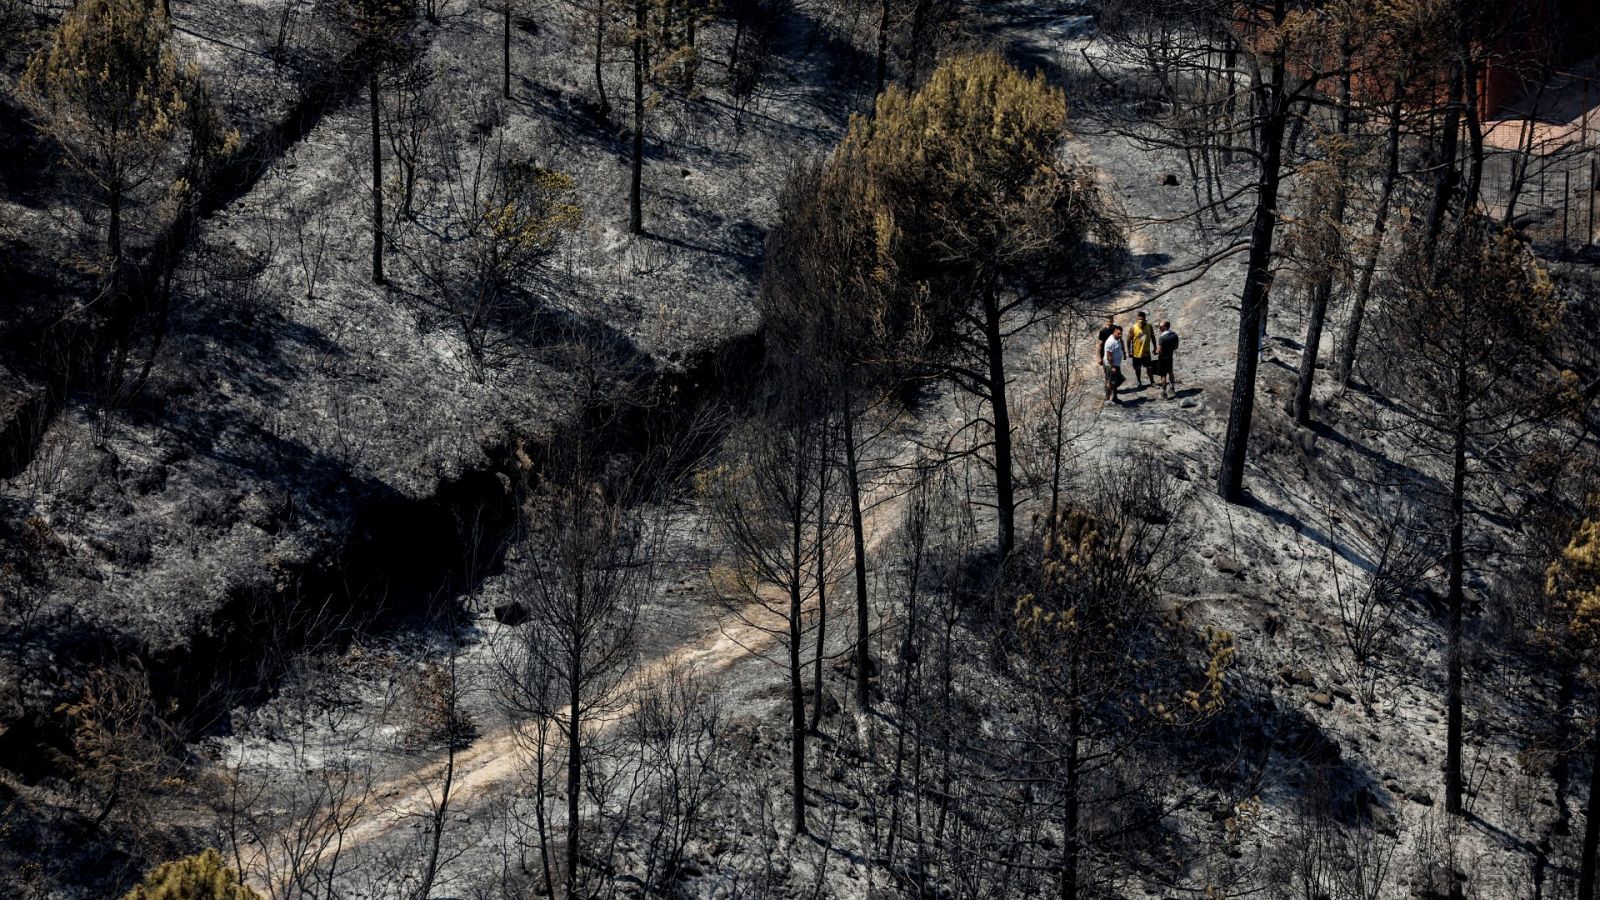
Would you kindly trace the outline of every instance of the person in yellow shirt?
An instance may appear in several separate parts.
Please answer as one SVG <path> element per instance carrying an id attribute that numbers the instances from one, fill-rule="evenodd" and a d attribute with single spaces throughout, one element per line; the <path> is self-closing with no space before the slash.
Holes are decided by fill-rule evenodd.
<path id="1" fill-rule="evenodd" d="M 1137 314 L 1137 320 L 1129 330 L 1127 354 L 1132 363 L 1136 379 L 1136 386 L 1142 387 L 1144 373 L 1148 368 L 1151 378 L 1151 385 L 1155 384 L 1154 363 L 1156 333 L 1143 310 Z"/>

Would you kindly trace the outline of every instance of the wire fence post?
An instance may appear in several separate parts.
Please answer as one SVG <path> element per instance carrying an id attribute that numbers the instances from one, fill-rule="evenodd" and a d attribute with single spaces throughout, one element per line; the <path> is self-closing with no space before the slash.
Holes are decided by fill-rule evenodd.
<path id="1" fill-rule="evenodd" d="M 1597 170 L 1600 160 L 1589 147 L 1591 104 L 1591 91 L 1593 76 L 1590 72 L 1584 76 L 1584 100 L 1581 116 L 1581 124 L 1579 146 L 1581 156 L 1586 156 L 1589 160 L 1589 185 L 1586 194 L 1588 211 L 1587 226 L 1584 236 L 1583 246 L 1587 247 L 1594 242 L 1594 221 L 1596 181 Z"/>
<path id="2" fill-rule="evenodd" d="M 1562 233 L 1562 247 L 1563 253 L 1569 249 L 1569 222 L 1570 200 L 1570 169 L 1563 172 L 1563 191 L 1562 206 L 1563 210 Z"/>
<path id="3" fill-rule="evenodd" d="M 1594 242 L 1595 228 L 1595 194 L 1600 188 L 1596 178 L 1600 178 L 1600 154 L 1590 148 L 1590 141 L 1591 89 L 1593 78 L 1592 73 L 1585 76 L 1584 104 L 1581 117 L 1580 152 L 1587 156 L 1589 163 L 1589 189 L 1587 193 L 1588 215 L 1584 244 L 1587 248 Z"/>

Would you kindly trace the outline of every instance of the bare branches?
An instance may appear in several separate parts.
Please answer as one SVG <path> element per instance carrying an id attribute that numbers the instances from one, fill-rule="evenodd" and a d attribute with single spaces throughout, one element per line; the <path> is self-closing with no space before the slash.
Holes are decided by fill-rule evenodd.
<path id="1" fill-rule="evenodd" d="M 469 371 L 477 381 L 527 347 L 539 311 L 538 275 L 568 233 L 581 221 L 582 212 L 575 201 L 571 179 L 563 173 L 508 155 L 503 133 L 467 149 L 449 138 L 441 140 L 438 164 L 446 179 L 416 208 L 414 227 L 399 233 L 396 246 L 425 286 L 412 297 L 428 317 L 438 317 L 465 346 Z"/>

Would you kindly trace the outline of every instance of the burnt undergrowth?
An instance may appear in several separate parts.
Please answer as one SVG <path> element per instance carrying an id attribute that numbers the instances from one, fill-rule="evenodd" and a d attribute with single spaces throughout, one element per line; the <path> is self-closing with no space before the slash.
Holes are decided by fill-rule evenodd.
<path id="1" fill-rule="evenodd" d="M 229 731 L 231 711 L 271 699 L 297 655 L 319 649 L 346 649 L 355 639 L 426 625 L 442 610 L 458 611 L 460 599 L 502 570 L 505 555 L 523 526 L 523 499 L 539 479 L 545 444 L 509 430 L 483 450 L 483 464 L 444 481 L 428 497 L 411 497 L 383 484 L 364 483 L 341 535 L 306 562 L 288 564 L 267 560 L 248 582 L 240 585 L 182 641 L 157 650 L 130 636 L 93 627 L 69 613 L 37 631 L 33 644 L 49 644 L 52 655 L 73 661 L 67 668 L 134 668 L 147 674 L 153 703 L 186 740 Z M 762 335 L 749 333 L 701 353 L 683 368 L 634 376 L 627 400 L 585 411 L 578 427 L 589 429 L 601 457 L 664 465 L 653 477 L 670 493 L 720 438 L 744 383 L 724 373 L 759 369 Z M 30 705 L 0 736 L 0 765 L 29 783 L 72 772 L 71 726 L 60 710 L 47 703 Z M 56 697 L 77 679 L 58 671 Z"/>

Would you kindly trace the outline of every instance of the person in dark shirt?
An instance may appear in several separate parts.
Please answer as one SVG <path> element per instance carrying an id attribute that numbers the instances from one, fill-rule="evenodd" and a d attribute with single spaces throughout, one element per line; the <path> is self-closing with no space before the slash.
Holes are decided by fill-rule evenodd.
<path id="1" fill-rule="evenodd" d="M 1100 330 L 1096 339 L 1094 356 L 1097 365 L 1103 365 L 1103 358 L 1105 343 L 1116 327 L 1114 316 L 1107 316 L 1104 327 Z"/>
<path id="2" fill-rule="evenodd" d="M 1179 336 L 1172 329 L 1170 321 L 1163 321 L 1160 327 L 1160 332 L 1156 340 L 1156 357 L 1153 368 L 1153 374 L 1159 381 L 1164 399 L 1176 397 L 1174 366 L 1174 358 L 1179 345 Z"/>

